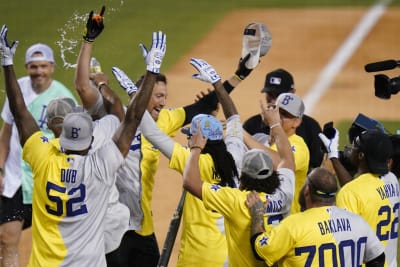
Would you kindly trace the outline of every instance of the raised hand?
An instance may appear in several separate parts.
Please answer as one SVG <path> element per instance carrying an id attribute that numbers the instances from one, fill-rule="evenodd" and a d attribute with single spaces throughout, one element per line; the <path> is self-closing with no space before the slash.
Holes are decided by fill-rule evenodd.
<path id="1" fill-rule="evenodd" d="M 151 48 L 152 49 L 148 50 L 147 49 L 144 44 L 140 43 L 139 45 L 141 49 L 143 57 L 145 61 L 147 70 L 154 73 L 160 73 L 160 69 L 166 50 L 166 35 L 160 31 L 156 32 L 153 32 L 153 36 Z"/>
<path id="2" fill-rule="evenodd" d="M 192 58 L 189 63 L 199 71 L 199 74 L 193 74 L 192 77 L 200 80 L 203 81 L 213 84 L 221 80 L 221 78 L 214 68 L 204 60 L 202 59 L 198 59 Z"/>
<path id="3" fill-rule="evenodd" d="M 240 80 L 242 81 L 243 80 L 251 73 L 253 69 L 251 69 L 247 68 L 246 64 L 247 62 L 250 58 L 251 54 L 250 53 L 248 54 L 244 58 L 240 58 L 238 66 L 236 71 L 235 72 L 236 77 Z"/>
<path id="4" fill-rule="evenodd" d="M 7 39 L 7 35 L 8 29 L 6 25 L 3 25 L 1 29 L 0 36 L 0 48 L 1 62 L 2 66 L 6 66 L 13 65 L 13 58 L 15 54 L 16 48 L 18 46 L 19 42 L 14 40 L 10 47 Z"/>
<path id="5" fill-rule="evenodd" d="M 125 72 L 120 69 L 117 67 L 112 67 L 112 72 L 114 76 L 117 80 L 122 88 L 130 95 L 137 92 L 138 88 L 137 87 L 132 81 L 125 73 Z"/>
<path id="6" fill-rule="evenodd" d="M 339 147 L 339 133 L 338 129 L 335 129 L 335 135 L 330 139 L 323 134 L 324 133 L 319 133 L 318 135 L 325 147 L 327 152 L 328 152 L 328 157 L 329 159 L 334 158 L 339 158 L 338 145 Z"/>
<path id="7" fill-rule="evenodd" d="M 87 21 L 86 27 L 84 30 L 83 39 L 87 42 L 94 42 L 95 38 L 102 32 L 104 28 L 103 19 L 103 15 L 105 10 L 105 6 L 101 6 L 103 7 L 101 9 L 97 15 L 93 15 L 94 13 L 92 10 L 89 14 L 89 17 Z"/>

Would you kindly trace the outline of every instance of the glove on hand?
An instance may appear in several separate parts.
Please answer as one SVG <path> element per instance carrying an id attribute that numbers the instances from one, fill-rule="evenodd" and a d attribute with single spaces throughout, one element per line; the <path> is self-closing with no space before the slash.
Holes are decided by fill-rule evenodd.
<path id="1" fill-rule="evenodd" d="M 14 41 L 11 45 L 12 46 L 9 45 L 7 39 L 7 35 L 8 29 L 6 25 L 3 25 L 0 34 L 0 48 L 1 62 L 2 66 L 6 66 L 13 65 L 13 58 L 15 54 L 16 48 L 17 47 L 19 43 L 18 41 Z"/>
<path id="2" fill-rule="evenodd" d="M 89 17 L 87 21 L 86 27 L 84 30 L 83 39 L 87 42 L 94 42 L 95 38 L 102 32 L 104 28 L 103 19 L 103 15 L 105 10 L 105 6 L 102 6 L 102 8 L 100 11 L 98 15 L 93 16 L 93 11 L 89 12 Z"/>
<path id="3" fill-rule="evenodd" d="M 339 158 L 338 146 L 339 144 L 339 133 L 338 129 L 335 129 L 335 135 L 330 139 L 327 138 L 323 133 L 319 133 L 318 135 L 325 147 L 327 152 L 328 152 L 328 157 L 329 159 L 334 158 Z"/>
<path id="4" fill-rule="evenodd" d="M 199 71 L 199 74 L 193 74 L 192 77 L 200 80 L 203 81 L 213 84 L 221 80 L 221 78 L 219 75 L 212 66 L 205 61 L 206 60 L 192 58 L 189 63 Z"/>
<path id="5" fill-rule="evenodd" d="M 115 77 L 118 81 L 121 87 L 130 95 L 137 92 L 138 88 L 137 87 L 132 81 L 122 70 L 117 67 L 112 67 L 112 72 Z"/>
<path id="6" fill-rule="evenodd" d="M 250 52 L 248 55 L 243 58 L 242 58 L 239 60 L 239 64 L 237 70 L 235 71 L 235 75 L 241 80 L 243 80 L 251 73 L 253 69 L 250 69 L 246 67 L 246 64 L 250 58 L 250 54 L 251 56 Z"/>
<path id="7" fill-rule="evenodd" d="M 140 43 L 139 45 L 142 51 L 142 54 L 146 64 L 146 69 L 151 72 L 156 73 L 160 73 L 160 69 L 166 50 L 166 35 L 160 31 L 158 32 L 153 32 L 153 38 L 151 47 L 150 51 L 148 51 L 144 44 Z"/>

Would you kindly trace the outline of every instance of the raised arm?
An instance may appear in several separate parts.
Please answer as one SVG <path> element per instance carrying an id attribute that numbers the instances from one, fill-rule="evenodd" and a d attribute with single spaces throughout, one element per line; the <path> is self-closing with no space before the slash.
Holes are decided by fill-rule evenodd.
<path id="1" fill-rule="evenodd" d="M 192 77 L 212 84 L 214 87 L 219 102 L 220 102 L 226 118 L 227 119 L 233 115 L 238 114 L 237 110 L 232 100 L 229 95 L 224 88 L 221 82 L 221 78 L 214 68 L 203 59 L 198 59 L 192 58 L 190 62 L 191 65 L 196 68 L 199 73 L 192 75 Z"/>
<path id="2" fill-rule="evenodd" d="M 158 32 L 153 32 L 152 46 L 149 52 L 142 44 L 142 51 L 146 56 L 146 69 L 147 69 L 144 80 L 135 97 L 136 98 L 131 99 L 127 109 L 125 118 L 116 132 L 113 137 L 113 140 L 125 157 L 129 151 L 130 145 L 142 118 L 149 101 L 156 80 L 156 76 L 160 71 L 161 64 L 166 51 L 166 35 L 160 31 Z"/>
<path id="3" fill-rule="evenodd" d="M 84 32 L 82 44 L 80 52 L 78 57 L 76 70 L 75 75 L 75 86 L 78 93 L 81 99 L 84 108 L 88 110 L 95 106 L 100 96 L 99 92 L 90 84 L 90 62 L 93 44 L 95 40 L 100 34 L 104 30 L 103 17 L 105 7 L 103 6 L 99 13 L 94 16 L 92 10 L 89 15 Z"/>
<path id="4" fill-rule="evenodd" d="M 288 137 L 283 129 L 281 125 L 279 113 L 279 107 L 275 105 L 270 105 L 266 108 L 260 100 L 260 104 L 262 115 L 266 124 L 270 125 L 270 132 L 271 138 L 273 138 L 277 147 L 277 151 L 280 157 L 280 160 L 277 166 L 279 168 L 286 168 L 290 169 L 294 171 L 295 169 L 295 164 L 294 157 Z"/>
<path id="5" fill-rule="evenodd" d="M 342 164 L 339 159 L 339 148 L 338 150 L 339 142 L 339 133 L 338 129 L 334 129 L 336 133 L 332 136 L 334 137 L 328 138 L 323 132 L 319 133 L 319 137 L 324 145 L 328 156 L 331 162 L 338 179 L 340 186 L 342 186 L 349 182 L 353 179 L 351 175 Z"/>
<path id="6" fill-rule="evenodd" d="M 20 139 L 21 146 L 23 147 L 27 139 L 35 132 L 40 130 L 35 120 L 31 114 L 28 110 L 25 104 L 21 90 L 18 83 L 13 66 L 13 58 L 19 41 L 14 41 L 10 46 L 7 40 L 7 35 L 8 29 L 6 25 L 3 25 L 0 34 L 0 43 L 1 63 L 3 67 L 4 73 L 7 96 L 9 103 L 10 109 L 14 117 L 15 122 L 17 127 Z"/>

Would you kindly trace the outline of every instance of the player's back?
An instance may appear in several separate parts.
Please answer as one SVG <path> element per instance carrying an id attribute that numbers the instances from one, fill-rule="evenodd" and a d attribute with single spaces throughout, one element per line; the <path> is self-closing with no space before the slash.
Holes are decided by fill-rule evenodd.
<path id="1" fill-rule="evenodd" d="M 61 152 L 57 147 L 53 145 L 38 131 L 28 139 L 24 146 L 24 158 L 32 167 L 34 176 L 33 215 L 32 233 L 33 237 L 32 251 L 29 266 L 106 266 L 104 251 L 103 219 L 107 206 L 109 190 L 114 180 L 109 177 L 115 177 L 113 174 L 123 161 L 123 157 L 115 144 L 111 141 L 88 156 L 68 155 Z"/>
<path id="2" fill-rule="evenodd" d="M 300 213 L 293 214 L 282 221 L 278 226 L 274 227 L 271 231 L 257 238 L 257 242 L 256 249 L 257 253 L 267 259 L 267 264 L 271 265 L 275 262 L 279 262 L 280 266 L 359 266 L 364 262 L 370 261 L 380 255 L 384 249 L 372 230 L 362 217 L 339 208 L 335 206 L 323 206 L 325 207 L 312 208 Z"/>

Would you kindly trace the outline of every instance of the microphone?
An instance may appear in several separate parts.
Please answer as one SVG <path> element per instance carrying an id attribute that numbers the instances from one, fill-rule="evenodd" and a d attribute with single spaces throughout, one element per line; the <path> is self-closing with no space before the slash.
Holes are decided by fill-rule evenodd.
<path id="1" fill-rule="evenodd" d="M 365 65 L 365 71 L 368 72 L 375 72 L 379 71 L 390 70 L 400 66 L 400 61 L 394 60 L 386 60 L 384 61 L 372 63 Z"/>

